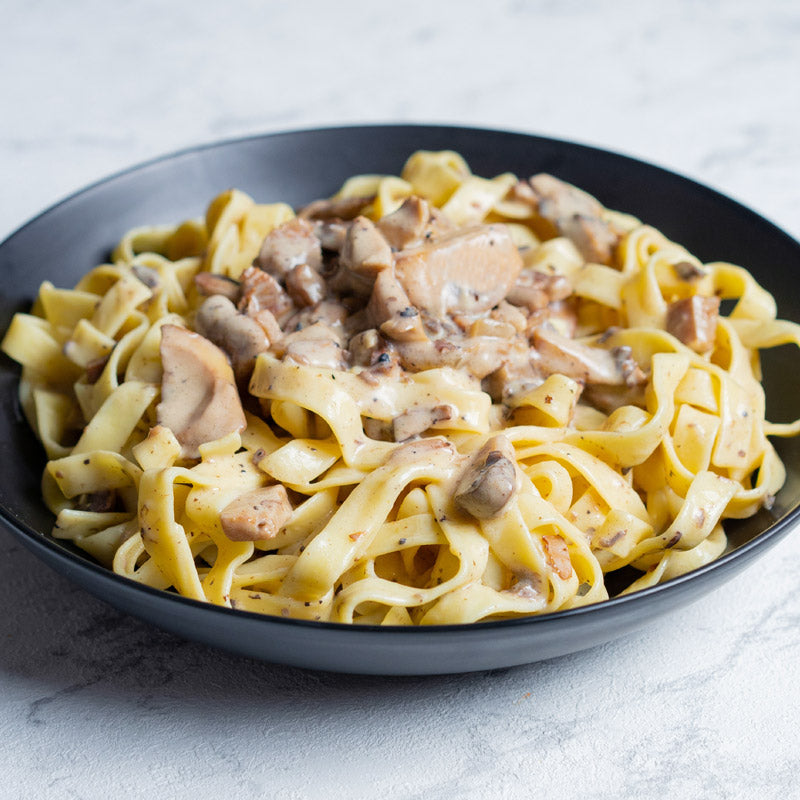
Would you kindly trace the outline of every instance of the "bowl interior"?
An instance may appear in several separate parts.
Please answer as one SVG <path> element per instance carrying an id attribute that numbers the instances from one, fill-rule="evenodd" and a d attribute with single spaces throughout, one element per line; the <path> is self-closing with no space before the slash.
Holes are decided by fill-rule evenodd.
<path id="1" fill-rule="evenodd" d="M 222 143 L 178 153 L 133 169 L 84 190 L 43 213 L 0 245 L 0 275 L 4 276 L 0 304 L 0 328 L 6 328 L 14 312 L 28 309 L 43 279 L 70 288 L 85 271 L 104 260 L 126 229 L 148 223 L 170 223 L 202 215 L 209 200 L 226 188 L 237 187 L 262 202 L 283 200 L 296 205 L 333 193 L 347 177 L 359 173 L 397 173 L 415 149 L 452 149 L 462 153 L 476 174 L 489 176 L 510 170 L 523 177 L 548 171 L 591 192 L 606 206 L 634 214 L 683 245 L 704 261 L 725 260 L 744 266 L 777 298 L 780 317 L 800 322 L 800 295 L 794 288 L 800 260 L 800 245 L 773 225 L 730 199 L 680 176 L 630 158 L 584 146 L 521 134 L 438 126 L 367 126 L 287 133 Z M 16 399 L 18 369 L 3 355 L 0 375 L 0 507 L 8 522 L 26 534 L 39 538 L 50 530 L 52 519 L 41 502 L 39 486 L 45 454 L 22 417 Z M 787 480 L 772 509 L 728 526 L 731 550 L 742 549 L 800 506 L 800 441 L 780 440 L 774 442 L 787 467 Z M 798 414 L 795 371 L 799 356 L 794 348 L 782 347 L 765 353 L 764 364 L 768 419 L 786 422 Z"/>

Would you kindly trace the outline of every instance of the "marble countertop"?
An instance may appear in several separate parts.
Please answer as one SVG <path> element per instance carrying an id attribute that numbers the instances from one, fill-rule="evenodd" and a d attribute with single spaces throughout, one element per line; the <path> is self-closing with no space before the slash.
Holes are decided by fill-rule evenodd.
<path id="1" fill-rule="evenodd" d="M 118 614 L 52 572 L 0 530 L 0 795 L 11 798 L 215 798 L 233 795 L 285 798 L 508 798 L 544 794 L 560 798 L 785 798 L 797 796 L 800 638 L 800 601 L 796 590 L 800 535 L 788 536 L 754 566 L 706 598 L 621 641 L 565 658 L 504 671 L 422 679 L 337 676 L 258 663 L 192 644 Z M 0 32 L 0 238 L 65 194 L 120 168 L 177 149 L 222 138 L 327 124 L 378 121 L 446 122 L 515 129 L 593 144 L 649 160 L 721 189 L 800 238 L 800 8 L 793 0 L 605 3 L 554 2 L 364 3 L 208 2 L 6 0 Z"/>

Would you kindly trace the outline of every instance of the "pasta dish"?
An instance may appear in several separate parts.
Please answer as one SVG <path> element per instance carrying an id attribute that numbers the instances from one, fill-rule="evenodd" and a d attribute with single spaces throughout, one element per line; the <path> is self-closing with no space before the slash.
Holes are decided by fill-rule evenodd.
<path id="1" fill-rule="evenodd" d="M 726 262 L 705 263 L 655 229 L 551 175 L 478 177 L 458 153 L 418 151 L 396 175 L 356 175 L 334 195 L 295 209 L 284 203 L 263 204 L 235 189 L 213 198 L 203 219 L 130 230 L 105 264 L 93 268 L 70 290 L 45 281 L 30 312 L 15 315 L 1 346 L 21 366 L 20 405 L 48 455 L 41 492 L 55 519 L 52 536 L 72 542 L 120 576 L 193 599 L 264 614 L 343 623 L 401 625 L 466 623 L 551 612 L 606 600 L 612 584 L 629 593 L 668 580 L 720 557 L 727 546 L 723 520 L 747 517 L 770 505 L 786 474 L 767 436 L 797 435 L 800 423 L 767 423 L 758 350 L 800 340 L 798 325 L 777 319 L 776 303 L 744 268 Z"/>

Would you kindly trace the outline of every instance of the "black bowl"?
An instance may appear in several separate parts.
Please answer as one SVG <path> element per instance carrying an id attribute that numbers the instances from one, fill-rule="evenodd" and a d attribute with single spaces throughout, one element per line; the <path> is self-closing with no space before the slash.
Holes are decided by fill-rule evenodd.
<path id="1" fill-rule="evenodd" d="M 284 200 L 297 205 L 334 192 L 346 177 L 359 173 L 396 173 L 415 149 L 455 149 L 463 155 L 476 173 L 489 176 L 509 170 L 523 176 L 546 170 L 589 191 L 608 207 L 633 213 L 705 260 L 728 260 L 746 267 L 779 301 L 780 316 L 800 322 L 800 295 L 795 291 L 800 245 L 763 218 L 724 196 L 678 175 L 624 156 L 576 144 L 516 133 L 442 126 L 391 125 L 335 128 L 268 135 L 196 148 L 147 163 L 89 187 L 43 213 L 0 244 L 0 273 L 3 277 L 0 329 L 5 330 L 14 311 L 28 309 L 42 279 L 70 287 L 90 268 L 104 260 L 125 230 L 142 224 L 174 222 L 203 214 L 207 202 L 222 190 L 236 186 L 263 202 Z M 117 608 L 183 636 L 268 661 L 343 672 L 385 674 L 437 674 L 513 666 L 577 651 L 621 636 L 704 595 L 746 567 L 789 532 L 800 512 L 800 441 L 777 442 L 789 474 L 771 510 L 728 526 L 730 549 L 714 563 L 659 586 L 592 606 L 526 619 L 423 628 L 347 626 L 270 617 L 203 604 L 128 581 L 95 564 L 87 555 L 49 537 L 53 520 L 41 502 L 39 486 L 45 455 L 20 414 L 17 399 L 18 369 L 4 356 L 0 373 L 0 515 L 7 528 L 48 565 Z M 768 352 L 764 359 L 769 419 L 785 422 L 797 415 L 795 352 L 786 346 Z"/>

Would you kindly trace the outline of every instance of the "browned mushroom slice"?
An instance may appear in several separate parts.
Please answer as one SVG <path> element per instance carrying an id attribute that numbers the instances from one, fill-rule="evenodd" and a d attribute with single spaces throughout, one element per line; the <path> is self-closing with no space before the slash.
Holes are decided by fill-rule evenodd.
<path id="1" fill-rule="evenodd" d="M 380 231 L 368 218 L 359 216 L 353 222 L 347 232 L 341 252 L 341 260 L 345 267 L 358 274 L 367 277 L 373 277 L 379 272 L 392 266 L 393 262 L 393 256 L 389 244 Z"/>
<path id="2" fill-rule="evenodd" d="M 200 445 L 243 430 L 246 424 L 232 369 L 223 351 L 211 342 L 198 334 L 174 325 L 164 325 L 161 329 L 160 351 L 163 367 L 161 400 L 157 408 L 158 423 L 171 430 L 181 445 L 183 457 L 198 458 Z"/>
<path id="3" fill-rule="evenodd" d="M 572 288 L 568 279 L 562 275 L 552 274 L 530 269 L 521 272 L 514 285 L 506 297 L 509 303 L 527 308 L 531 311 L 541 310 L 551 303 L 566 299 L 572 292 Z"/>
<path id="4" fill-rule="evenodd" d="M 194 280 L 196 286 L 200 294 L 209 297 L 213 295 L 218 295 L 223 296 L 235 303 L 239 300 L 241 289 L 239 282 L 226 276 L 208 272 L 201 272 L 195 275 Z"/>
<path id="5" fill-rule="evenodd" d="M 531 177 L 529 182 L 538 205 L 538 213 L 543 221 L 555 227 L 556 231 L 571 239 L 587 261 L 609 264 L 619 239 L 618 233 L 602 217 L 604 209 L 597 199 L 584 191 L 551 175 L 543 173 Z"/>
<path id="6" fill-rule="evenodd" d="M 413 306 L 399 281 L 395 277 L 392 270 L 388 269 L 380 272 L 376 278 L 367 308 L 367 317 L 371 325 L 377 328 L 387 337 L 396 341 L 426 341 L 427 337 L 424 331 L 418 309 Z"/>
<path id="7" fill-rule="evenodd" d="M 301 307 L 312 306 L 322 301 L 326 294 L 326 286 L 324 278 L 314 269 L 306 264 L 296 266 L 288 272 L 285 278 L 286 291 L 297 306 Z"/>
<path id="8" fill-rule="evenodd" d="M 140 264 L 135 264 L 131 266 L 131 270 L 137 279 L 150 289 L 156 289 L 159 285 L 161 281 L 158 271 L 150 267 Z"/>
<path id="9" fill-rule="evenodd" d="M 720 297 L 705 297 L 698 294 L 688 298 L 671 303 L 668 307 L 666 326 L 668 332 L 684 344 L 699 353 L 707 352 L 713 348 L 715 342 L 720 302 Z"/>
<path id="10" fill-rule="evenodd" d="M 430 219 L 430 206 L 425 200 L 415 196 L 411 196 L 404 201 L 400 207 L 380 220 L 378 226 L 380 230 L 393 249 L 401 250 L 419 242 L 422 237 Z"/>
<path id="11" fill-rule="evenodd" d="M 241 274 L 241 297 L 238 304 L 239 310 L 252 315 L 264 309 L 268 310 L 279 320 L 293 309 L 293 304 L 291 299 L 273 276 L 255 267 L 250 267 Z"/>
<path id="12" fill-rule="evenodd" d="M 298 218 L 313 220 L 330 220 L 334 219 L 349 220 L 358 215 L 364 208 L 375 200 L 375 194 L 367 196 L 320 199 L 312 202 L 298 211 Z"/>
<path id="13" fill-rule="evenodd" d="M 677 262 L 672 266 L 680 279 L 689 282 L 697 281 L 708 274 L 707 270 L 703 266 L 687 260 Z"/>
<path id="14" fill-rule="evenodd" d="M 350 322 L 347 307 L 334 299 L 322 301 L 313 306 L 302 308 L 281 322 L 283 330 L 288 333 L 296 332 L 309 327 L 317 323 L 321 323 L 338 331 L 337 335 L 342 336 L 345 324 Z"/>
<path id="15" fill-rule="evenodd" d="M 645 376 L 632 357 L 630 348 L 620 347 L 609 350 L 584 344 L 560 335 L 546 327 L 540 327 L 533 332 L 533 342 L 536 352 L 536 366 L 546 375 L 557 373 L 588 383 L 631 386 L 645 381 Z"/>
<path id="16" fill-rule="evenodd" d="M 220 522 L 224 533 L 231 541 L 259 541 L 273 539 L 291 517 L 293 510 L 284 485 L 277 484 L 248 492 L 235 499 L 224 508 L 220 514 Z"/>
<path id="17" fill-rule="evenodd" d="M 500 434 L 491 438 L 472 457 L 457 484 L 454 495 L 454 502 L 459 509 L 478 519 L 489 519 L 500 515 L 518 490 L 518 482 L 513 445 L 505 435 Z"/>
<path id="18" fill-rule="evenodd" d="M 344 369 L 347 365 L 347 352 L 343 347 L 343 337 L 340 329 L 321 322 L 315 322 L 287 334 L 271 348 L 271 352 L 278 357 L 304 365 L 321 367 L 327 369 Z"/>
<path id="19" fill-rule="evenodd" d="M 574 243 L 583 257 L 589 262 L 608 264 L 612 263 L 614 251 L 620 238 L 603 219 L 595 217 L 575 215 L 559 222 L 560 231 Z"/>
<path id="20" fill-rule="evenodd" d="M 394 442 L 403 442 L 421 434 L 437 423 L 451 419 L 455 412 L 454 406 L 446 404 L 440 405 L 414 408 L 395 417 L 392 421 L 392 430 Z"/>
<path id="21" fill-rule="evenodd" d="M 345 238 L 351 222 L 338 219 L 332 219 L 328 220 L 315 220 L 315 230 L 320 240 L 322 249 L 339 253 L 344 245 Z"/>
<path id="22" fill-rule="evenodd" d="M 322 266 L 321 244 L 313 224 L 305 219 L 292 219 L 274 228 L 265 238 L 259 253 L 253 263 L 257 267 L 279 278 L 283 278 L 288 271 L 300 264 L 307 264 L 316 270 Z"/>
<path id="23" fill-rule="evenodd" d="M 504 298 L 515 282 L 522 267 L 522 259 L 506 227 L 500 223 L 475 227 L 448 235 L 422 246 L 405 250 L 396 254 L 395 272 L 413 305 L 441 318 L 447 313 L 462 314 L 477 313 L 488 310 Z"/>
<path id="24" fill-rule="evenodd" d="M 369 328 L 352 335 L 348 342 L 347 348 L 350 354 L 351 362 L 354 366 L 371 366 L 375 361 L 386 349 L 386 340 L 373 328 Z M 388 354 L 383 360 L 387 362 L 391 359 Z"/>
<path id="25" fill-rule="evenodd" d="M 336 341 L 330 338 L 310 339 L 306 338 L 287 343 L 284 359 L 298 364 L 336 370 L 346 369 L 346 353 Z"/>
<path id="26" fill-rule="evenodd" d="M 113 488 L 79 495 L 77 499 L 77 508 L 86 511 L 100 513 L 110 512 L 115 508 L 117 501 L 117 493 Z"/>
<path id="27" fill-rule="evenodd" d="M 198 310 L 195 317 L 195 327 L 198 333 L 218 346 L 227 353 L 231 360 L 238 380 L 247 380 L 253 369 L 257 355 L 267 350 L 271 343 L 263 326 L 250 317 L 240 313 L 229 299 L 220 295 L 215 295 L 205 300 Z"/>

